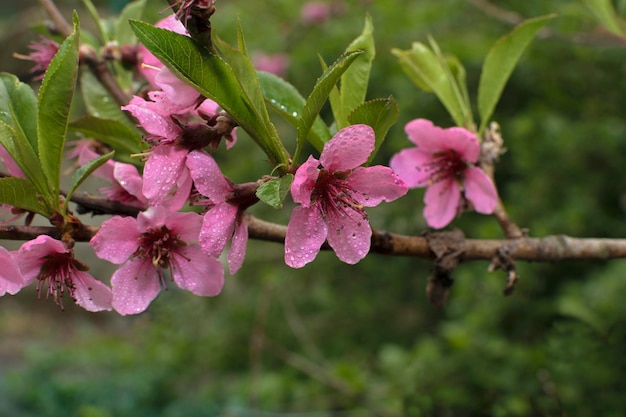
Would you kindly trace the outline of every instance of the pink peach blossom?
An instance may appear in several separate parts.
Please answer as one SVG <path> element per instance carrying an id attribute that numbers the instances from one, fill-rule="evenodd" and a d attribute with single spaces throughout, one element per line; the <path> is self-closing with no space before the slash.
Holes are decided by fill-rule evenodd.
<path id="1" fill-rule="evenodd" d="M 480 152 L 480 144 L 475 134 L 463 128 L 455 127 L 444 129 L 434 126 L 432 122 L 424 119 L 416 119 L 406 124 L 405 131 L 410 139 L 417 147 L 403 150 L 392 157 L 389 165 L 407 184 L 410 188 L 428 187 L 424 197 L 425 206 L 424 215 L 429 225 L 434 228 L 443 228 L 453 220 L 462 205 L 462 195 L 470 202 L 478 213 L 489 214 L 495 209 L 498 199 L 497 192 L 491 179 L 476 165 Z"/>
<path id="2" fill-rule="evenodd" d="M 35 239 L 24 243 L 17 252 L 15 259 L 20 269 L 24 279 L 24 286 L 28 285 L 37 279 L 37 290 L 39 295 L 44 291 L 47 299 L 50 295 L 58 305 L 63 308 L 62 300 L 66 291 L 74 299 L 75 303 L 89 311 L 111 310 L 111 290 L 104 284 L 87 273 L 88 267 L 74 258 L 73 251 L 69 249 L 60 241 L 45 235 L 40 235 Z"/>
<path id="3" fill-rule="evenodd" d="M 56 42 L 41 35 L 39 41 L 33 41 L 29 43 L 29 48 L 34 51 L 27 55 L 17 54 L 13 54 L 16 58 L 33 61 L 34 65 L 29 72 L 34 75 L 34 80 L 39 80 L 43 79 L 45 73 L 50 63 L 58 51 L 60 45 Z"/>
<path id="4" fill-rule="evenodd" d="M 208 205 L 210 208 L 204 216 L 202 227 L 199 236 L 199 242 L 204 253 L 217 257 L 221 255 L 228 240 L 232 238 L 228 259 L 230 274 L 236 273 L 242 265 L 245 256 L 248 237 L 247 225 L 243 217 L 244 211 L 251 202 L 245 200 L 239 204 L 226 200 L 235 191 L 231 182 L 224 177 L 214 159 L 209 155 L 200 151 L 193 151 L 188 156 L 187 163 L 196 188 L 198 192 L 209 199 Z"/>
<path id="5" fill-rule="evenodd" d="M 364 207 L 373 207 L 384 201 L 392 201 L 406 194 L 407 188 L 400 178 L 389 168 L 384 166 L 360 167 L 367 161 L 375 146 L 375 137 L 373 129 L 366 125 L 352 125 L 341 130 L 325 144 L 319 160 L 311 156 L 297 170 L 291 188 L 291 194 L 294 201 L 300 205 L 293 210 L 286 233 L 285 248 L 285 262 L 290 266 L 296 268 L 304 266 L 315 258 L 325 240 L 334 250 L 340 260 L 350 264 L 358 263 L 369 252 L 372 231 Z"/>
<path id="6" fill-rule="evenodd" d="M 169 271 L 171 277 L 177 286 L 200 296 L 214 296 L 220 293 L 224 282 L 223 266 L 214 257 L 203 254 L 196 242 L 202 219 L 199 214 L 188 212 L 184 213 L 172 212 L 163 206 L 150 208 L 145 212 L 140 213 L 137 218 L 116 216 L 104 222 L 100 229 L 90 242 L 98 257 L 122 266 L 113 274 L 111 280 L 113 297 L 112 304 L 114 309 L 122 315 L 141 313 L 146 310 L 165 284 L 164 270 Z"/>

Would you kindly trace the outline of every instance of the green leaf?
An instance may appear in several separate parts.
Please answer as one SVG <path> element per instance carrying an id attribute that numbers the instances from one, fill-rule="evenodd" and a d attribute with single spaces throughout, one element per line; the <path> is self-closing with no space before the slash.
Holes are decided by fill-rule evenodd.
<path id="1" fill-rule="evenodd" d="M 115 150 L 123 154 L 133 154 L 141 152 L 142 148 L 142 137 L 139 131 L 134 128 L 130 128 L 125 124 L 115 120 L 102 119 L 91 116 L 86 116 L 70 123 L 69 128 L 74 131 L 80 132 L 87 137 L 92 137 L 105 143 Z"/>
<path id="2" fill-rule="evenodd" d="M 393 54 L 398 57 L 402 68 L 414 84 L 419 88 L 429 92 L 434 92 L 458 126 L 469 127 L 473 124 L 471 117 L 471 110 L 467 108 L 462 95 L 463 88 L 459 88 L 452 72 L 448 66 L 445 58 L 441 57 L 437 52 L 430 49 L 425 45 L 419 42 L 414 42 L 410 50 L 391 49 Z M 432 45 L 436 45 L 433 40 Z"/>
<path id="3" fill-rule="evenodd" d="M 31 145 L 23 135 L 21 131 L 17 131 L 3 121 L 0 121 L 0 143 L 12 157 L 26 177 L 33 185 L 42 196 L 42 197 L 49 206 L 53 206 L 58 199 L 58 194 L 52 193 L 48 184 L 40 162 L 36 154 Z"/>
<path id="4" fill-rule="evenodd" d="M 595 17 L 606 29 L 615 34 L 623 37 L 625 33 L 623 25 L 618 16 L 611 0 L 581 0 L 591 11 Z"/>
<path id="5" fill-rule="evenodd" d="M 135 125 L 121 109 L 119 104 L 114 100 L 93 74 L 91 71 L 81 71 L 80 76 L 80 83 L 83 101 L 89 114 L 97 118 L 111 120 L 115 120 L 124 124 L 131 128 L 135 128 Z"/>
<path id="6" fill-rule="evenodd" d="M 479 131 L 483 131 L 490 119 L 506 83 L 524 51 L 536 34 L 548 21 L 556 16 L 552 14 L 527 20 L 516 27 L 513 31 L 499 39 L 490 50 L 484 62 L 478 89 L 478 109 L 481 121 Z"/>
<path id="7" fill-rule="evenodd" d="M 38 196 L 37 191 L 31 182 L 24 178 L 12 177 L 0 178 L 0 203 L 9 205 L 40 214 L 46 217 L 50 217 L 52 212 L 42 201 Z"/>
<path id="8" fill-rule="evenodd" d="M 38 145 L 40 162 L 49 184 L 51 193 L 58 194 L 60 185 L 60 174 L 64 147 L 67 131 L 68 120 L 77 78 L 78 64 L 79 29 L 77 16 L 74 14 L 74 31 L 63 43 L 46 71 L 38 96 L 39 107 L 38 122 Z"/>
<path id="9" fill-rule="evenodd" d="M 64 207 L 62 212 L 65 212 L 71 197 L 79 186 L 97 169 L 100 167 L 113 157 L 114 151 L 109 153 L 101 156 L 90 161 L 75 171 L 72 177 L 71 187 L 66 196 Z"/>
<path id="10" fill-rule="evenodd" d="M 273 166 L 285 171 L 289 165 L 289 156 L 281 142 L 274 126 L 270 121 L 258 81 L 250 80 L 250 76 L 256 79 L 256 73 L 245 56 L 231 47 L 227 48 L 221 44 L 229 63 L 191 38 L 138 21 L 131 21 L 131 26 L 140 40 L 150 51 L 179 77 L 187 83 L 197 89 L 202 95 L 215 101 L 250 135 L 266 154 Z"/>
<path id="11" fill-rule="evenodd" d="M 24 83 L 20 82 L 16 76 L 6 73 L 0 73 L 0 121 L 4 122 L 17 132 L 20 132 L 20 137 L 24 137 L 35 151 L 37 150 L 37 116 L 38 112 L 37 103 L 37 99 L 31 87 Z"/>
<path id="12" fill-rule="evenodd" d="M 82 0 L 83 4 L 87 10 L 93 21 L 97 30 L 97 32 L 103 45 L 110 41 L 109 35 L 105 29 L 103 24 L 104 20 L 100 16 L 97 9 L 91 0 Z"/>
<path id="13" fill-rule="evenodd" d="M 267 104 L 286 120 L 294 126 L 297 126 L 305 103 L 305 99 L 300 94 L 294 86 L 283 79 L 273 74 L 265 72 L 258 72 L 259 80 L 261 84 L 261 88 Z M 318 115 L 314 122 L 307 138 L 310 143 L 317 149 L 321 151 L 325 142 L 330 139 L 331 135 L 329 128 Z"/>
<path id="14" fill-rule="evenodd" d="M 376 141 L 375 148 L 368 161 L 368 165 L 372 161 L 384 140 L 390 128 L 396 121 L 399 116 L 399 107 L 398 103 L 392 96 L 385 99 L 381 98 L 368 101 L 355 108 L 348 116 L 348 120 L 349 124 L 365 124 L 370 126 L 374 129 Z"/>
<path id="15" fill-rule="evenodd" d="M 293 174 L 286 174 L 285 176 L 273 179 L 260 185 L 256 192 L 256 196 L 262 201 L 276 209 L 282 209 L 283 205 L 283 202 L 289 191 L 294 178 Z"/>
<path id="16" fill-rule="evenodd" d="M 375 56 L 375 47 L 373 35 L 373 27 L 371 15 L 367 14 L 365 21 L 364 28 L 360 36 L 355 39 L 346 49 L 346 53 L 354 51 L 361 51 L 363 52 L 350 66 L 344 73 L 341 78 L 339 93 L 339 108 L 333 105 L 333 113 L 338 130 L 348 126 L 347 116 L 354 108 L 363 103 L 366 97 L 372 63 Z"/>
<path id="17" fill-rule="evenodd" d="M 318 116 L 331 91 L 336 85 L 342 75 L 363 51 L 352 51 L 339 57 L 331 66 L 327 68 L 317 81 L 303 108 L 301 117 L 297 127 L 297 149 L 294 156 L 294 160 L 297 159 L 300 150 L 303 145 L 314 122 Z"/>

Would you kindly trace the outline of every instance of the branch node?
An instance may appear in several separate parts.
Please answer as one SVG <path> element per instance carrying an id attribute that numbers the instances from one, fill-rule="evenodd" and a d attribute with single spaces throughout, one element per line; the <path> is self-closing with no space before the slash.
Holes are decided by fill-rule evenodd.
<path id="1" fill-rule="evenodd" d="M 445 304 L 449 294 L 449 290 L 454 281 L 451 274 L 458 264 L 465 250 L 466 242 L 465 236 L 461 230 L 457 229 L 449 232 L 429 233 L 425 235 L 429 248 L 435 256 L 433 275 L 430 276 L 427 284 L 426 291 L 429 301 L 435 307 L 442 308 Z"/>
<path id="2" fill-rule="evenodd" d="M 507 273 L 507 282 L 505 287 L 503 290 L 503 295 L 508 296 L 512 295 L 515 286 L 519 278 L 517 271 L 515 260 L 511 255 L 511 245 L 505 245 L 498 248 L 497 252 L 488 268 L 489 273 L 500 269 Z"/>

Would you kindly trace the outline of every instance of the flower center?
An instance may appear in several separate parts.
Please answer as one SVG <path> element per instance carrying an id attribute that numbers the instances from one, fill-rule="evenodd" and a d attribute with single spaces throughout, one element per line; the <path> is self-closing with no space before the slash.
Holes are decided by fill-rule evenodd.
<path id="1" fill-rule="evenodd" d="M 36 288 L 39 299 L 45 286 L 46 300 L 51 295 L 56 303 L 63 311 L 63 304 L 62 299 L 65 292 L 69 293 L 70 297 L 74 298 L 76 287 L 73 278 L 74 271 L 87 271 L 88 267 L 75 259 L 70 251 L 65 253 L 53 253 L 45 256 L 43 265 L 37 278 L 38 282 Z"/>
<path id="2" fill-rule="evenodd" d="M 312 201 L 318 205 L 324 217 L 331 213 L 340 218 L 348 218 L 356 222 L 360 225 L 362 220 L 367 220 L 367 215 L 362 204 L 354 197 L 355 191 L 351 186 L 347 180 L 350 171 L 339 171 L 331 172 L 322 168 L 319 173 L 312 195 Z"/>
<path id="3" fill-rule="evenodd" d="M 177 235 L 173 235 L 164 225 L 159 228 L 152 228 L 140 235 L 139 240 L 138 248 L 132 256 L 136 258 L 150 259 L 154 266 L 162 269 L 166 269 L 170 267 L 170 260 L 173 253 L 179 252 L 182 247 L 187 245 Z"/>
<path id="4" fill-rule="evenodd" d="M 431 161 L 423 165 L 423 169 L 426 170 L 430 177 L 430 185 L 440 181 L 448 179 L 462 179 L 463 174 L 468 167 L 468 163 L 460 157 L 458 153 L 451 149 L 435 152 Z"/>

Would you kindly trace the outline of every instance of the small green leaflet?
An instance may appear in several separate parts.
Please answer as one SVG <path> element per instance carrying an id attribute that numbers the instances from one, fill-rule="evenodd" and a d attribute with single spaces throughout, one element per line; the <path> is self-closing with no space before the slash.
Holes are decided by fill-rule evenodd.
<path id="1" fill-rule="evenodd" d="M 287 174 L 282 177 L 273 179 L 260 185 L 256 192 L 256 196 L 265 203 L 276 209 L 281 209 L 283 206 L 283 202 L 289 191 L 294 178 L 293 174 Z"/>

